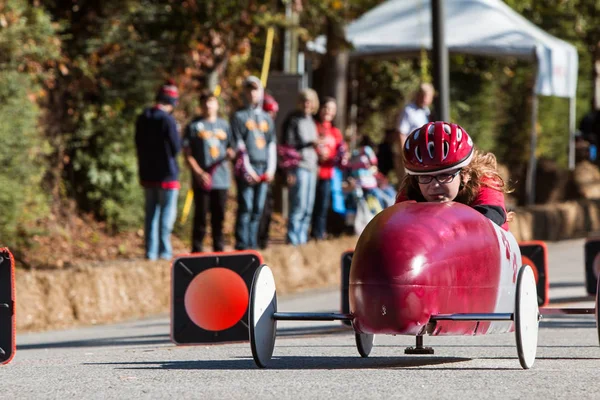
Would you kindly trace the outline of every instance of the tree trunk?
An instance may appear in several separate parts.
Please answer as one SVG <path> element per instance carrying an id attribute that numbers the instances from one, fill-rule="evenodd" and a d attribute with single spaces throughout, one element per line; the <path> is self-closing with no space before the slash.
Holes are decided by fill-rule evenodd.
<path id="1" fill-rule="evenodd" d="M 347 78 L 349 59 L 349 52 L 346 45 L 343 28 L 340 24 L 329 18 L 327 24 L 327 52 L 323 60 L 323 83 L 320 94 L 323 96 L 330 96 L 336 99 L 337 103 L 337 114 L 335 123 L 343 134 L 347 124 L 347 110 L 348 106 L 347 101 Z"/>

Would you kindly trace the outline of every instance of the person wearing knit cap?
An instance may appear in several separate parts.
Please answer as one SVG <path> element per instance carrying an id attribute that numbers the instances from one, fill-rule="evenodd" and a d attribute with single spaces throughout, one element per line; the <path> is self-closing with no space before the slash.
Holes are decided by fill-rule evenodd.
<path id="1" fill-rule="evenodd" d="M 159 88 L 156 97 L 156 104 L 152 107 L 146 108 L 137 119 L 135 130 L 135 141 L 137 153 L 139 178 L 145 194 L 145 220 L 144 229 L 146 258 L 152 260 L 159 258 L 170 260 L 172 256 L 171 234 L 176 217 L 177 207 L 177 199 L 180 187 L 179 180 L 179 169 L 176 157 L 181 149 L 179 130 L 177 123 L 171 114 L 177 104 L 179 96 L 178 90 L 173 81 L 169 81 Z"/>
<path id="2" fill-rule="evenodd" d="M 260 79 L 254 76 L 250 76 L 243 82 L 243 91 L 246 105 L 233 114 L 230 125 L 235 142 L 238 155 L 238 159 L 236 163 L 236 179 L 238 191 L 238 208 L 235 232 L 236 241 L 235 250 L 257 249 L 258 231 L 259 225 L 265 202 L 268 184 L 273 180 L 276 168 L 276 138 L 273 120 L 262 108 L 264 91 Z"/>

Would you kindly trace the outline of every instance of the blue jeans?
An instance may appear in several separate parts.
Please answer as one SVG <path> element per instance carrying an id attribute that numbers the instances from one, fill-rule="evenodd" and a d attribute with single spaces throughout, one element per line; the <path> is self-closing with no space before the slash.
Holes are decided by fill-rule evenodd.
<path id="1" fill-rule="evenodd" d="M 258 248 L 257 242 L 259 225 L 264 207 L 267 193 L 268 183 L 262 183 L 251 185 L 239 179 L 237 183 L 238 193 L 237 197 L 238 201 L 238 207 L 235 232 L 236 240 L 235 250 L 255 249 Z"/>
<path id="2" fill-rule="evenodd" d="M 316 193 L 313 214 L 312 229 L 311 236 L 317 239 L 324 239 L 326 232 L 327 218 L 329 209 L 331 194 L 331 179 L 318 179 L 316 187 Z"/>
<path id="3" fill-rule="evenodd" d="M 294 185 L 289 188 L 289 205 L 290 207 L 288 223 L 287 242 L 293 245 L 298 245 L 306 243 L 308 239 L 308 230 L 310 226 L 315 197 L 317 175 L 316 171 L 311 171 L 304 168 L 297 168 L 294 173 L 296 177 L 296 181 Z"/>
<path id="4" fill-rule="evenodd" d="M 145 241 L 146 259 L 155 260 L 159 257 L 170 260 L 173 256 L 171 241 L 171 235 L 177 212 L 177 207 L 178 189 L 145 188 Z"/>

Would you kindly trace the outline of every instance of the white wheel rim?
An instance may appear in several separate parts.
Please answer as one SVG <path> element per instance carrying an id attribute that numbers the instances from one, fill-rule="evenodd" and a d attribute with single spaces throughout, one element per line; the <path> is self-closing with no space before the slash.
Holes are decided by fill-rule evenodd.
<path id="1" fill-rule="evenodd" d="M 253 280 L 250 297 L 249 324 L 249 328 L 251 347 L 254 360 L 257 365 L 262 368 L 266 367 L 272 356 L 274 348 L 276 333 L 276 322 L 272 316 L 277 310 L 277 303 L 275 283 L 271 269 L 267 265 L 262 265 L 256 272 Z"/>
<path id="2" fill-rule="evenodd" d="M 531 368 L 535 360 L 537 349 L 539 318 L 539 311 L 537 299 L 537 293 L 534 275 L 530 266 L 526 265 L 521 268 L 517 278 L 515 312 L 515 329 L 518 355 L 522 367 L 526 369 Z"/>

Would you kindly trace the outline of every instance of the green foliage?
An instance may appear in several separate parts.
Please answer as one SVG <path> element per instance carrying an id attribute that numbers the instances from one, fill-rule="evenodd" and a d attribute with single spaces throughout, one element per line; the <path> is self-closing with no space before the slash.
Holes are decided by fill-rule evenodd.
<path id="1" fill-rule="evenodd" d="M 20 241 L 19 232 L 23 230 L 25 225 L 44 214 L 47 210 L 44 206 L 45 195 L 39 189 L 42 176 L 40 166 L 36 159 L 39 137 L 37 129 L 38 107 L 27 98 L 28 91 L 33 89 L 31 83 L 27 77 L 16 72 L 10 72 L 0 71 L 0 120 L 6 121 L 0 125 L 0 155 L 0 220 L 0 244 L 5 245 L 17 245 Z"/>
<path id="2" fill-rule="evenodd" d="M 31 72 L 35 74 L 44 72 L 42 62 L 58 58 L 60 40 L 54 34 L 56 28 L 52 23 L 49 15 L 42 8 L 31 6 L 27 0 L 7 0 L 0 7 L 0 65 L 2 69 L 13 69 L 22 72 Z"/>
<path id="3" fill-rule="evenodd" d="M 183 93 L 176 116 L 183 126 L 194 114 L 196 92 L 220 84 L 223 115 L 235 108 L 241 82 L 248 73 L 259 74 L 262 63 L 267 26 L 288 27 L 282 0 L 236 0 L 105 0 L 100 2 L 64 0 L 6 0 L 0 3 L 0 118 L 6 122 L 0 126 L 0 146 L 11 150 L 0 155 L 0 208 L 3 212 L 0 236 L 4 245 L 32 220 L 47 213 L 48 195 L 63 194 L 76 199 L 80 210 L 90 211 L 116 229 L 141 226 L 143 210 L 142 192 L 137 181 L 137 166 L 133 138 L 134 120 L 144 107 L 150 105 L 157 88 L 167 77 L 175 77 Z M 471 56 L 451 56 L 451 118 L 464 126 L 482 149 L 494 151 L 500 160 L 519 172 L 527 162 L 531 125 L 531 93 L 535 78 L 532 63 Z M 366 60 L 358 64 L 358 132 L 379 141 L 385 128 L 394 128 L 399 111 L 410 99 L 422 76 L 426 81 L 429 73 L 427 58 L 416 59 Z M 580 118 L 589 110 L 592 96 L 592 63 L 600 36 L 600 3 L 590 0 L 505 0 L 507 4 L 549 33 L 576 45 L 580 56 L 577 114 Z M 344 25 L 385 0 L 290 0 L 296 7 L 301 2 L 299 25 L 292 25 L 305 41 L 326 33 L 339 36 Z M 538 154 L 566 166 L 568 138 L 568 105 L 565 99 L 539 98 Z M 271 64 L 282 58 L 282 34 L 276 34 Z M 190 178 L 186 171 L 181 180 Z"/>
<path id="4" fill-rule="evenodd" d="M 3 122 L 0 126 L 0 203 L 0 245 L 19 246 L 26 238 L 27 232 L 32 222 L 48 213 L 47 198 L 41 187 L 44 171 L 43 159 L 45 143 L 38 128 L 38 123 L 41 113 L 35 99 L 44 93 L 39 86 L 40 81 L 46 78 L 44 63 L 58 56 L 58 42 L 53 34 L 54 28 L 47 14 L 42 10 L 29 5 L 25 0 L 9 0 L 0 7 L 0 118 Z"/>
<path id="5" fill-rule="evenodd" d="M 452 83 L 450 95 L 451 101 L 451 119 L 465 128 L 473 138 L 478 147 L 487 151 L 494 150 L 496 146 L 498 122 L 502 109 L 498 104 L 496 93 L 498 92 L 501 80 L 499 64 L 496 60 L 478 57 L 458 55 L 451 58 L 451 69 Z"/>
<path id="6" fill-rule="evenodd" d="M 162 81 L 161 72 L 166 60 L 174 59 L 173 50 L 160 42 L 164 14 L 160 7 L 128 7 L 130 14 L 121 14 L 119 21 L 107 20 L 100 21 L 98 28 L 104 34 L 85 41 L 85 49 L 77 59 L 77 68 L 72 75 L 78 84 L 85 82 L 93 84 L 93 92 L 76 93 L 72 104 L 75 129 L 68 139 L 67 148 L 71 161 L 67 166 L 71 192 L 77 200 L 81 209 L 95 213 L 100 218 L 106 220 L 113 229 L 122 229 L 139 225 L 143 215 L 143 196 L 137 180 L 137 163 L 133 138 L 133 128 L 136 117 L 152 99 L 158 86 Z"/>
<path id="7" fill-rule="evenodd" d="M 593 0 L 572 0 L 566 1 L 538 0 L 504 0 L 515 10 L 547 32 L 572 44 L 578 49 L 579 61 L 579 66 L 576 111 L 577 119 L 581 119 L 591 108 L 591 102 L 593 95 L 593 87 L 592 74 L 594 54 L 600 41 L 600 3 Z M 538 147 L 537 154 L 555 160 L 563 167 L 567 167 L 568 157 L 567 151 L 568 145 L 568 102 L 564 99 L 540 98 L 539 108 Z"/>
<path id="8" fill-rule="evenodd" d="M 357 95 L 358 116 L 357 121 L 359 134 L 368 135 L 376 144 L 383 139 L 385 129 L 395 128 L 398 116 L 402 109 L 403 105 L 411 101 L 411 97 L 419 85 L 419 78 L 414 73 L 414 65 L 413 60 L 397 59 L 393 61 L 377 60 L 368 60 L 360 61 L 358 70 L 359 88 Z"/>

